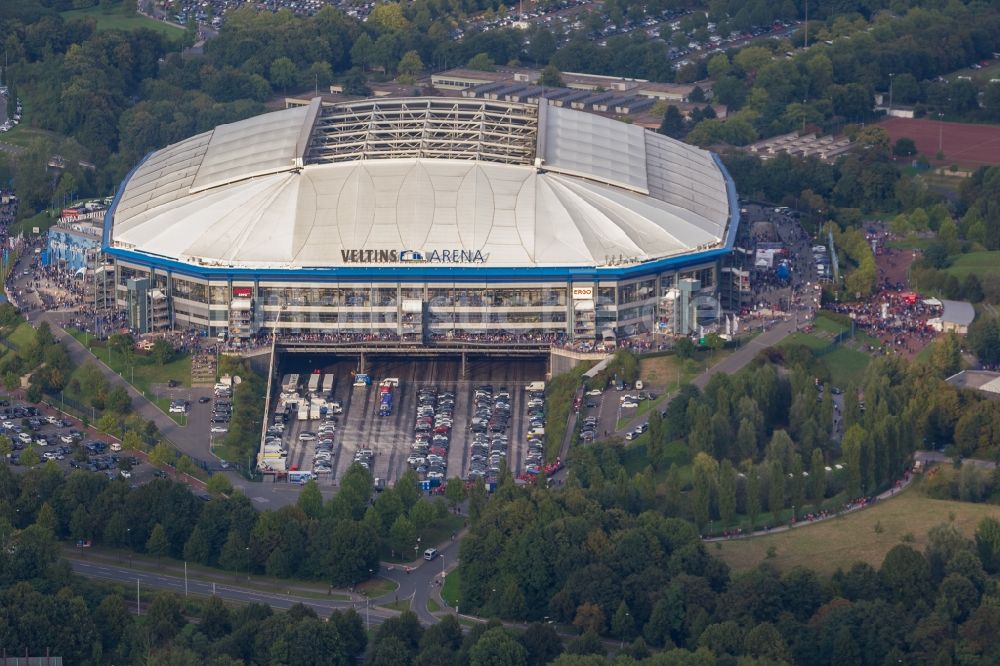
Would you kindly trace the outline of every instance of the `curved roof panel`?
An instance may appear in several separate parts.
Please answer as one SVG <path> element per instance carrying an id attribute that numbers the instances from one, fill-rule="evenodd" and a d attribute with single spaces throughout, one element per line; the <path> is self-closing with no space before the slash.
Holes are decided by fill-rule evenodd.
<path id="1" fill-rule="evenodd" d="M 404 250 L 426 255 L 442 250 L 478 252 L 488 267 L 610 266 L 666 258 L 724 245 L 730 214 L 725 177 L 709 153 L 623 123 L 567 109 L 548 108 L 538 114 L 529 105 L 515 104 L 508 115 L 495 103 L 435 98 L 432 105 L 416 100 L 391 100 L 318 110 L 317 105 L 273 113 L 222 127 L 151 154 L 124 185 L 119 203 L 109 216 L 111 246 L 208 266 L 279 268 L 322 268 L 397 260 Z M 475 133 L 488 138 L 491 148 L 477 157 L 469 141 Z M 537 161 L 524 153 L 527 141 L 537 141 Z M 338 131 L 347 132 L 349 140 L 338 143 Z M 479 123 L 479 130 L 462 126 L 467 121 Z M 461 137 L 454 145 L 443 138 Z"/>

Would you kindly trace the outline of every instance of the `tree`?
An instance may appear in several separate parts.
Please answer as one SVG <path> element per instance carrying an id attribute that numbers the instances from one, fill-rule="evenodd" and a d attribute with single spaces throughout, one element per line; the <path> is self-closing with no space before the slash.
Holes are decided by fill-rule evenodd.
<path id="1" fill-rule="evenodd" d="M 174 354 L 174 349 L 171 343 L 163 338 L 158 338 L 153 344 L 151 351 L 151 355 L 158 365 L 163 366 L 171 360 Z"/>
<path id="2" fill-rule="evenodd" d="M 778 662 L 785 662 L 789 661 L 788 649 L 783 638 L 774 625 L 766 622 L 757 625 L 747 633 L 744 643 L 744 649 L 747 654 L 753 657 Z"/>
<path id="3" fill-rule="evenodd" d="M 145 545 L 146 552 L 159 558 L 168 554 L 169 550 L 169 543 L 164 529 L 162 524 L 156 523 Z"/>
<path id="4" fill-rule="evenodd" d="M 322 516 L 323 499 L 317 483 L 314 479 L 310 479 L 303 487 L 297 500 L 297 505 L 303 512 L 308 517 L 312 519 L 318 519 Z"/>
<path id="5" fill-rule="evenodd" d="M 718 475 L 718 463 L 708 454 L 702 452 L 697 454 L 693 463 L 693 499 L 695 519 L 698 526 L 703 529 L 709 522 L 712 495 Z"/>
<path id="6" fill-rule="evenodd" d="M 105 407 L 111 413 L 120 415 L 128 413 L 131 409 L 131 398 L 123 386 L 117 386 L 109 392 L 105 400 Z"/>
<path id="7" fill-rule="evenodd" d="M 231 495 L 233 492 L 233 487 L 231 482 L 225 474 L 221 473 L 214 473 L 209 479 L 206 485 L 208 492 L 214 495 Z"/>
<path id="8" fill-rule="evenodd" d="M 768 484 L 768 508 L 771 513 L 774 520 L 778 522 L 780 514 L 785 504 L 785 480 L 784 468 L 780 460 L 773 460 L 770 465 Z"/>
<path id="9" fill-rule="evenodd" d="M 219 566 L 225 569 L 238 573 L 244 569 L 249 576 L 250 559 L 249 544 L 247 536 L 235 529 L 230 530 L 219 554 Z"/>
<path id="10" fill-rule="evenodd" d="M 599 605 L 585 602 L 578 607 L 575 617 L 572 624 L 584 631 L 592 631 L 599 634 L 604 630 L 605 620 L 604 614 Z"/>
<path id="11" fill-rule="evenodd" d="M 992 517 L 984 517 L 977 526 L 975 537 L 976 549 L 985 571 L 994 575 L 1000 572 L 1000 520 Z"/>
<path id="12" fill-rule="evenodd" d="M 861 468 L 862 456 L 862 449 L 866 435 L 864 431 L 859 425 L 855 424 L 846 431 L 843 437 L 841 445 L 843 456 L 843 463 L 847 473 L 847 482 L 844 489 L 850 499 L 855 499 L 861 495 L 862 472 Z"/>
<path id="13" fill-rule="evenodd" d="M 286 93 L 288 87 L 295 84 L 297 77 L 297 69 L 292 60 L 286 57 L 279 57 L 270 64 L 269 80 L 273 85 L 281 88 Z"/>
<path id="14" fill-rule="evenodd" d="M 532 666 L 544 666 L 556 658 L 562 651 L 562 644 L 559 635 L 551 625 L 536 622 L 529 625 L 520 638 L 522 644 L 526 649 L 527 665 Z"/>
<path id="15" fill-rule="evenodd" d="M 397 67 L 397 71 L 402 75 L 413 78 L 424 69 L 424 64 L 416 50 L 408 50 L 401 58 Z"/>
<path id="16" fill-rule="evenodd" d="M 470 650 L 469 659 L 470 666 L 527 666 L 527 651 L 504 627 L 496 627 L 486 631 Z"/>
<path id="17" fill-rule="evenodd" d="M 445 489 L 445 497 L 451 509 L 455 509 L 465 498 L 465 484 L 462 479 L 455 477 L 448 480 Z"/>
<path id="18" fill-rule="evenodd" d="M 879 573 L 879 579 L 890 595 L 896 600 L 907 605 L 911 605 L 919 600 L 927 599 L 932 589 L 932 585 L 929 566 L 927 561 L 921 554 L 905 544 L 901 544 L 892 548 L 886 555 Z"/>
<path id="19" fill-rule="evenodd" d="M 916 154 L 917 150 L 914 141 L 907 137 L 900 137 L 895 143 L 893 149 L 893 154 L 902 157 L 908 157 Z"/>
<path id="20" fill-rule="evenodd" d="M 469 60 L 466 66 L 470 69 L 481 71 L 486 71 L 490 72 L 495 71 L 496 67 L 494 62 L 487 53 L 478 53 Z"/>
<path id="21" fill-rule="evenodd" d="M 674 351 L 678 358 L 684 359 L 688 359 L 692 357 L 695 351 L 695 345 L 688 337 L 684 336 L 675 340 L 673 347 Z"/>
<path id="22" fill-rule="evenodd" d="M 560 72 L 558 68 L 551 64 L 543 68 L 539 80 L 539 85 L 551 87 L 563 87 L 564 83 Z"/>
<path id="23" fill-rule="evenodd" d="M 232 626 L 230 611 L 220 597 L 212 595 L 202 606 L 202 610 L 198 627 L 198 631 L 205 635 L 209 640 L 216 640 L 230 633 Z"/>
<path id="24" fill-rule="evenodd" d="M 810 483 L 810 498 L 819 506 L 825 497 L 827 485 L 825 463 L 822 451 L 818 447 L 813 449 L 811 460 Z"/>
<path id="25" fill-rule="evenodd" d="M 618 638 L 624 641 L 630 641 L 636 636 L 635 621 L 626 602 L 622 600 L 612 619 L 611 631 Z"/>
<path id="26" fill-rule="evenodd" d="M 362 32 L 354 42 L 350 52 L 352 63 L 357 67 L 361 68 L 361 71 L 366 71 L 374 60 L 374 43 L 370 36 L 366 33 Z"/>
<path id="27" fill-rule="evenodd" d="M 408 517 L 404 515 L 399 515 L 392 524 L 389 530 L 388 539 L 391 548 L 395 553 L 405 554 L 416 542 L 417 535 L 415 527 Z"/>
<path id="28" fill-rule="evenodd" d="M 759 476 L 757 466 L 753 465 L 750 469 L 748 475 L 746 506 L 746 512 L 750 522 L 750 531 L 752 531 L 756 523 L 760 513 L 760 497 Z"/>
<path id="29" fill-rule="evenodd" d="M 721 464 L 719 470 L 718 497 L 719 511 L 723 528 L 727 529 L 734 524 L 736 509 L 736 472 L 729 459 L 724 459 Z"/>
<path id="30" fill-rule="evenodd" d="M 150 455 L 150 460 L 157 465 L 162 466 L 173 466 L 176 458 L 176 454 L 173 448 L 165 442 L 161 441 L 155 445 Z"/>
<path id="31" fill-rule="evenodd" d="M 40 458 L 34 445 L 30 445 L 22 452 L 19 459 L 21 464 L 28 467 L 34 466 L 40 462 Z"/>
<path id="32" fill-rule="evenodd" d="M 676 139 L 680 139 L 684 136 L 685 126 L 684 117 L 676 105 L 668 105 L 658 130 L 659 133 Z"/>

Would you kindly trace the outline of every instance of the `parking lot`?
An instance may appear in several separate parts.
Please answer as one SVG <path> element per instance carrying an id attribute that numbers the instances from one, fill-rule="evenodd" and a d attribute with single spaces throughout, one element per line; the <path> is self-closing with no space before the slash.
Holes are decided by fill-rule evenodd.
<path id="1" fill-rule="evenodd" d="M 10 460 L 15 470 L 27 470 L 20 459 L 29 447 L 34 448 L 42 464 L 50 460 L 67 474 L 76 469 L 106 476 L 110 479 L 122 478 L 132 485 L 141 484 L 166 474 L 143 462 L 143 458 L 127 451 L 115 450 L 107 438 L 88 434 L 77 420 L 55 414 L 22 402 L 3 400 L 0 404 L 0 430 L 11 439 L 14 449 Z"/>
<path id="2" fill-rule="evenodd" d="M 450 406 L 447 455 L 443 465 L 445 477 L 468 477 L 472 461 L 471 445 L 474 434 L 470 430 L 475 413 L 475 388 L 490 384 L 494 394 L 509 393 L 510 414 L 504 432 L 510 441 L 505 464 L 516 473 L 521 473 L 529 454 L 525 436 L 528 429 L 526 384 L 544 379 L 545 365 L 543 361 L 508 361 L 479 360 L 467 362 L 467 377 L 461 377 L 461 365 L 458 359 L 445 358 L 438 360 L 401 360 L 375 359 L 367 368 L 372 385 L 364 387 L 353 387 L 354 360 L 332 360 L 318 366 L 324 374 L 334 374 L 333 389 L 328 399 L 341 403 L 343 411 L 333 418 L 300 420 L 292 413 L 281 439 L 288 452 L 286 463 L 287 469 L 312 470 L 320 426 L 326 421 L 334 421 L 332 470 L 318 476 L 320 484 L 334 484 L 354 462 L 357 451 L 372 451 L 368 463 L 373 476 L 391 484 L 410 467 L 420 395 L 426 396 L 433 392 L 435 396 L 451 394 L 454 404 Z M 383 416 L 380 383 L 387 378 L 399 379 L 398 386 L 392 387 L 392 409 Z M 304 382 L 309 376 L 303 367 L 294 367 L 281 372 L 300 372 Z M 301 432 L 317 433 L 317 439 L 299 440 Z M 421 476 L 433 471 L 425 463 Z"/>

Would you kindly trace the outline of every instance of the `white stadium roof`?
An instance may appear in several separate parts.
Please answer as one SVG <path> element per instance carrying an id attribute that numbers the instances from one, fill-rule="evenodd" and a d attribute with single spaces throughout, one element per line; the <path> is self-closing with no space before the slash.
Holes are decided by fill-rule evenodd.
<path id="1" fill-rule="evenodd" d="M 112 213 L 110 246 L 206 266 L 278 268 L 338 267 L 352 250 L 480 251 L 489 267 L 603 266 L 660 259 L 723 246 L 730 217 L 726 179 L 710 153 L 635 126 L 567 108 L 472 99 L 416 98 L 369 100 L 321 108 L 318 102 L 222 126 L 150 154 L 128 179 Z"/>

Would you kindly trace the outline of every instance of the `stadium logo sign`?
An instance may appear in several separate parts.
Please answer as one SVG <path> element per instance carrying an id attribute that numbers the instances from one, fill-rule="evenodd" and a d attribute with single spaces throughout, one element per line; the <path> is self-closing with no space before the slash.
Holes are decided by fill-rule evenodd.
<path id="1" fill-rule="evenodd" d="M 464 250 L 454 249 L 432 250 L 428 252 L 416 250 L 359 249 L 351 250 L 341 249 L 342 263 L 386 264 L 397 263 L 465 264 L 481 264 L 487 261 L 489 254 L 485 254 L 480 250 Z"/>

